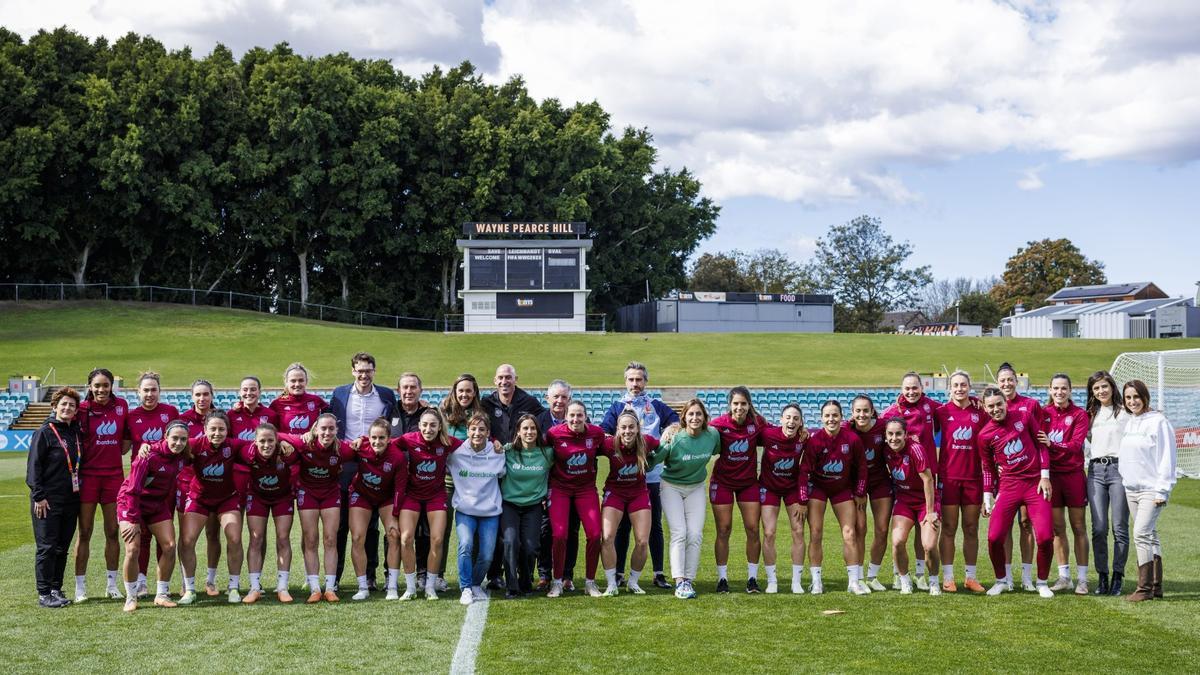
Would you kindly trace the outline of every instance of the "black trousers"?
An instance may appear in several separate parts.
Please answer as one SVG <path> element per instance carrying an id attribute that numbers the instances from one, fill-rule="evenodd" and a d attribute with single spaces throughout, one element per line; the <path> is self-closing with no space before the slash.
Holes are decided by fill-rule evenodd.
<path id="1" fill-rule="evenodd" d="M 538 559 L 538 554 L 541 542 L 542 521 L 544 509 L 541 503 L 525 506 L 518 506 L 504 501 L 500 522 L 500 540 L 503 548 L 505 585 L 508 591 L 526 593 L 533 592 L 533 571 Z"/>
<path id="2" fill-rule="evenodd" d="M 539 578 L 549 580 L 553 578 L 552 567 L 552 532 L 547 509 L 543 509 L 541 528 L 541 539 L 538 557 Z M 565 554 L 564 580 L 572 580 L 574 567 L 577 560 L 579 537 L 580 520 L 577 512 L 572 504 L 568 526 L 568 535 Z"/>
<path id="3" fill-rule="evenodd" d="M 664 542 L 662 524 L 662 512 L 660 494 L 660 483 L 647 483 L 651 504 L 651 528 L 648 540 L 648 546 L 654 573 L 663 572 L 664 558 Z M 629 545 L 631 526 L 630 519 L 626 513 L 620 523 L 614 541 L 616 556 L 616 569 L 619 574 L 624 574 L 626 557 Z"/>
<path id="4" fill-rule="evenodd" d="M 46 595 L 52 590 L 61 591 L 69 550 L 76 531 L 80 507 L 78 499 L 64 502 L 50 502 L 50 512 L 43 518 L 36 517 L 33 513 L 33 501 L 29 503 L 36 548 L 35 557 L 35 576 L 38 595 Z"/>

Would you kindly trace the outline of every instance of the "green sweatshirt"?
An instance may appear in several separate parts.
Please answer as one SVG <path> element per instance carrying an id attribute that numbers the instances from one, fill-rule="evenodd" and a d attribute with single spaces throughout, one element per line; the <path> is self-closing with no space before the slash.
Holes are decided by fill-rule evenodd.
<path id="1" fill-rule="evenodd" d="M 707 467 L 712 456 L 720 453 L 720 436 L 716 429 L 710 426 L 698 436 L 693 437 L 684 429 L 675 434 L 670 444 L 662 444 L 653 456 L 655 462 L 661 462 L 665 467 L 661 480 L 677 485 L 685 486 L 702 483 L 708 475 Z"/>
<path id="2" fill-rule="evenodd" d="M 501 485 L 501 492 L 503 500 L 518 506 L 528 506 L 541 502 L 546 498 L 548 490 L 548 476 L 554 460 L 554 452 L 552 447 L 542 447 L 517 450 L 511 443 L 504 446 L 506 459 L 506 473 Z"/>

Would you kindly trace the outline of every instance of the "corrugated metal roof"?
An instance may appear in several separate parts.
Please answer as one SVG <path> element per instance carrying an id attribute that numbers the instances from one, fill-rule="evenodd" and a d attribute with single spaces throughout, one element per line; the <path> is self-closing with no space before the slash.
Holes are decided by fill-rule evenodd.
<path id="1" fill-rule="evenodd" d="M 1123 313 L 1131 315 L 1144 315 L 1160 307 L 1185 301 L 1185 298 L 1166 298 L 1162 299 L 1105 302 L 1081 304 L 1059 305 L 1051 305 L 1039 308 L 1013 317 L 1015 319 L 1021 319 L 1027 317 L 1051 317 L 1059 319 L 1068 319 L 1075 316 L 1109 313 Z"/>
<path id="2" fill-rule="evenodd" d="M 1063 300 L 1132 295 L 1140 292 L 1153 282 L 1132 282 L 1134 283 L 1092 285 L 1084 286 L 1066 287 L 1058 291 L 1047 298 L 1050 302 Z"/>

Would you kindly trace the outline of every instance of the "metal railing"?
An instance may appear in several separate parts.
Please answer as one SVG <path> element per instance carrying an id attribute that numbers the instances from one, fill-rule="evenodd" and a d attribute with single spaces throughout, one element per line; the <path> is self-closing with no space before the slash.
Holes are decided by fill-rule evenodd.
<path id="1" fill-rule="evenodd" d="M 107 300 L 160 302 L 202 306 L 214 306 L 249 310 L 285 316 L 359 325 L 400 329 L 439 330 L 444 328 L 440 319 L 385 314 L 277 297 L 229 291 L 169 287 L 150 285 L 135 286 L 94 283 L 79 285 L 68 283 L 2 283 L 0 287 L 0 301 L 9 300 L 17 302 L 28 301 Z"/>

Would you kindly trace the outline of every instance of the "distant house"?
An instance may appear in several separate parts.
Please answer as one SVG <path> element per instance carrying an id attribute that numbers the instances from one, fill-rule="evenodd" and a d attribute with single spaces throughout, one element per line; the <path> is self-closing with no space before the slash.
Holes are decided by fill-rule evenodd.
<path id="1" fill-rule="evenodd" d="M 1151 282 L 1135 282 L 1137 283 L 1095 285 L 1066 287 L 1049 296 L 1046 301 L 1051 304 L 1075 304 L 1086 303 L 1165 299 L 1168 295 Z"/>
<path id="2" fill-rule="evenodd" d="M 1046 299 L 1052 304 L 1026 312 L 1019 307 L 1013 315 L 1001 320 L 1000 335 L 1022 338 L 1068 338 L 1115 339 L 1171 337 L 1191 337 L 1200 334 L 1200 312 L 1193 298 L 1170 297 L 1150 281 L 1133 283 L 1084 286 L 1063 288 Z"/>
<path id="3" fill-rule="evenodd" d="M 905 311 L 897 311 L 885 313 L 879 327 L 880 332 L 902 332 L 906 330 L 911 330 L 914 326 L 930 323 L 929 318 L 922 312 L 918 310 L 907 310 Z"/>

